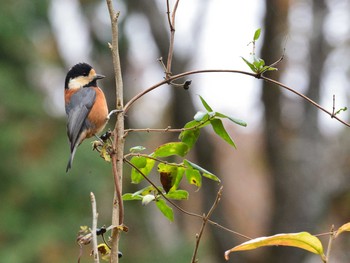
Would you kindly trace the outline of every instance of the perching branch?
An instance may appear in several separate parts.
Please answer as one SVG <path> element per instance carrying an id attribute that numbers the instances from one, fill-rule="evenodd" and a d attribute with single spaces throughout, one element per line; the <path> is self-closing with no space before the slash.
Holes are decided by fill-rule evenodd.
<path id="1" fill-rule="evenodd" d="M 113 152 L 111 155 L 112 169 L 115 186 L 112 215 L 112 225 L 118 226 L 123 224 L 124 215 L 124 211 L 122 197 L 122 180 L 123 164 L 124 142 L 124 115 L 121 110 L 123 109 L 123 85 L 119 53 L 118 36 L 118 21 L 119 13 L 114 10 L 113 4 L 112 0 L 106 0 L 110 16 L 112 31 L 112 43 L 110 46 L 112 53 L 115 78 L 116 92 L 116 109 L 117 111 L 115 129 L 114 127 Z M 111 252 L 110 263 L 118 263 L 119 239 L 119 232 L 118 227 L 112 230 L 111 243 Z"/>

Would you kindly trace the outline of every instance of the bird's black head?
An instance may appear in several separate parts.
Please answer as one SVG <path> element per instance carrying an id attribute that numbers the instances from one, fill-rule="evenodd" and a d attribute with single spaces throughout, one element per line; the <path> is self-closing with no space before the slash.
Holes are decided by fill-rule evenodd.
<path id="1" fill-rule="evenodd" d="M 96 74 L 95 70 L 88 64 L 86 63 L 79 63 L 75 65 L 68 71 L 65 81 L 65 89 L 76 88 L 78 88 L 91 85 L 96 85 L 96 80 L 105 77 L 102 75 Z"/>

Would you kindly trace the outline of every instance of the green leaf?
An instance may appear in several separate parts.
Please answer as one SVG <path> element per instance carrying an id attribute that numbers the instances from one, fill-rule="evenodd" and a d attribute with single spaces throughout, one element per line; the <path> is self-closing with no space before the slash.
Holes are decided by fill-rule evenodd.
<path id="1" fill-rule="evenodd" d="M 137 196 L 137 195 L 142 197 L 143 196 L 150 194 L 154 192 L 155 192 L 155 188 L 151 185 L 146 187 L 145 187 L 139 190 L 132 194 L 132 195 Z"/>
<path id="2" fill-rule="evenodd" d="M 153 155 L 155 157 L 166 157 L 176 155 L 183 157 L 188 153 L 189 149 L 188 145 L 186 143 L 180 142 L 169 142 L 171 143 L 167 143 L 160 146 L 156 149 Z"/>
<path id="3" fill-rule="evenodd" d="M 230 136 L 225 129 L 223 125 L 221 120 L 219 119 L 214 119 L 210 121 L 214 131 L 219 136 L 229 144 L 235 148 L 236 148 L 236 146 L 234 142 Z"/>
<path id="4" fill-rule="evenodd" d="M 219 178 L 215 175 L 201 167 L 200 166 L 185 159 L 184 162 L 184 163 L 186 166 L 187 167 L 191 167 L 201 172 L 203 176 L 209 179 L 219 182 L 221 182 Z"/>
<path id="5" fill-rule="evenodd" d="M 272 236 L 256 238 L 243 243 L 225 252 L 225 259 L 228 260 L 231 252 L 250 250 L 266 246 L 284 246 L 295 247 L 306 250 L 313 253 L 317 254 L 321 256 L 324 261 L 325 257 L 323 252 L 323 248 L 322 244 L 318 238 L 306 232 L 299 232 L 301 233 L 296 233 L 280 234 Z"/>
<path id="6" fill-rule="evenodd" d="M 342 107 L 344 108 L 341 108 L 333 114 L 336 115 L 342 112 L 343 110 L 344 112 L 347 111 L 347 107 Z"/>
<path id="7" fill-rule="evenodd" d="M 184 190 L 173 190 L 175 191 L 171 191 L 165 195 L 167 198 L 177 200 L 187 200 L 189 195 L 190 194 L 186 191 Z"/>
<path id="8" fill-rule="evenodd" d="M 163 215 L 171 221 L 174 221 L 174 216 L 173 209 L 166 204 L 165 200 L 161 199 L 157 199 L 159 200 L 156 200 L 156 205 L 160 211 L 161 211 Z"/>
<path id="9" fill-rule="evenodd" d="M 106 143 L 105 142 L 100 150 L 100 157 L 106 161 L 107 162 L 111 162 L 111 156 L 108 149 L 110 147 L 109 144 Z"/>
<path id="10" fill-rule="evenodd" d="M 185 168 L 185 173 L 187 180 L 189 183 L 194 185 L 200 188 L 202 183 L 202 179 L 201 175 L 199 171 L 190 167 L 186 169 Z"/>
<path id="11" fill-rule="evenodd" d="M 179 139 L 189 147 L 190 150 L 196 142 L 200 134 L 200 130 L 197 126 L 200 124 L 196 121 L 194 120 L 189 122 L 184 126 L 185 129 L 189 129 L 181 132 L 179 136 Z M 196 128 L 195 128 L 192 127 L 196 127 Z"/>
<path id="12" fill-rule="evenodd" d="M 278 69 L 274 67 L 269 66 L 265 66 L 259 71 L 262 73 L 266 72 L 267 71 L 277 71 Z"/>
<path id="13" fill-rule="evenodd" d="M 203 105 L 208 112 L 213 112 L 212 108 L 208 105 L 208 103 L 202 98 L 204 97 L 199 96 Z"/>
<path id="14" fill-rule="evenodd" d="M 241 57 L 243 60 L 250 68 L 255 74 L 256 72 L 257 74 L 258 70 L 255 66 L 255 65 L 251 63 L 247 60 L 245 58 Z"/>
<path id="15" fill-rule="evenodd" d="M 245 121 L 231 117 L 221 113 L 217 112 L 216 111 L 216 115 L 214 116 L 222 118 L 226 118 L 233 122 L 234 123 L 235 123 L 241 126 L 246 127 L 247 125 L 247 123 Z"/>
<path id="16" fill-rule="evenodd" d="M 135 156 L 131 158 L 130 162 L 134 165 L 146 176 L 151 172 L 154 166 L 155 162 L 154 160 L 143 156 Z M 131 173 L 131 182 L 135 184 L 137 184 L 141 182 L 144 178 L 142 174 L 141 174 L 134 168 L 132 168 Z"/>
<path id="17" fill-rule="evenodd" d="M 123 201 L 127 201 L 138 200 L 142 200 L 143 197 L 139 195 L 135 195 L 131 193 L 127 193 L 122 196 Z"/>
<path id="18" fill-rule="evenodd" d="M 158 172 L 166 172 L 170 173 L 174 176 L 176 176 L 177 172 L 178 166 L 170 164 L 160 163 L 158 165 Z"/>
<path id="19" fill-rule="evenodd" d="M 138 152 L 140 152 L 146 149 L 145 147 L 141 146 L 136 146 L 129 149 L 129 151 L 133 153 Z"/>
<path id="20" fill-rule="evenodd" d="M 261 32 L 261 28 L 259 28 L 255 31 L 254 35 L 253 40 L 256 41 L 259 39 Z"/>
<path id="21" fill-rule="evenodd" d="M 181 181 L 183 177 L 184 171 L 185 173 L 185 168 L 181 167 L 178 167 L 176 177 L 174 181 L 173 185 L 170 190 L 169 192 L 177 190 Z"/>
<path id="22" fill-rule="evenodd" d="M 260 71 L 262 70 L 262 69 L 265 65 L 265 61 L 263 59 L 254 57 L 254 61 L 253 64 L 255 67 L 256 68 Z"/>

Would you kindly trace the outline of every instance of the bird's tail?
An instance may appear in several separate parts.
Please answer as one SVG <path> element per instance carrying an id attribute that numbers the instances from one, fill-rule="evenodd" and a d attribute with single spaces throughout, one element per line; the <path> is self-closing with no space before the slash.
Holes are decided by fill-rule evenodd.
<path id="1" fill-rule="evenodd" d="M 79 144 L 76 144 L 72 150 L 71 153 L 66 169 L 66 174 L 69 170 L 70 169 L 71 169 L 73 161 L 75 154 L 76 151 Z"/>

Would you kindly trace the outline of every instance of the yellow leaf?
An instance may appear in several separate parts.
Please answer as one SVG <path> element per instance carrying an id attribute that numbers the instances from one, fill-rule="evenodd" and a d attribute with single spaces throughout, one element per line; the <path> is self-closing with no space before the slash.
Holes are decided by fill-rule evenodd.
<path id="1" fill-rule="evenodd" d="M 105 161 L 110 162 L 111 160 L 110 154 L 109 154 L 107 149 L 108 145 L 106 144 L 104 144 L 100 152 L 100 155 Z"/>
<path id="2" fill-rule="evenodd" d="M 110 256 L 110 252 L 111 252 L 109 248 L 106 244 L 102 243 L 98 245 L 98 251 L 101 255 L 102 256 L 102 260 L 107 261 L 109 261 Z"/>
<path id="3" fill-rule="evenodd" d="M 243 243 L 225 252 L 225 259 L 228 260 L 231 252 L 250 250 L 266 246 L 287 246 L 300 248 L 311 252 L 320 255 L 322 258 L 322 260 L 325 260 L 325 256 L 323 252 L 323 246 L 318 238 L 306 232 L 302 232 L 298 233 L 278 234 L 277 235 L 265 237 L 256 238 Z"/>
<path id="4" fill-rule="evenodd" d="M 348 223 L 347 223 L 343 225 L 338 229 L 336 233 L 335 238 L 337 237 L 342 233 L 346 231 L 350 231 L 350 222 Z"/>

